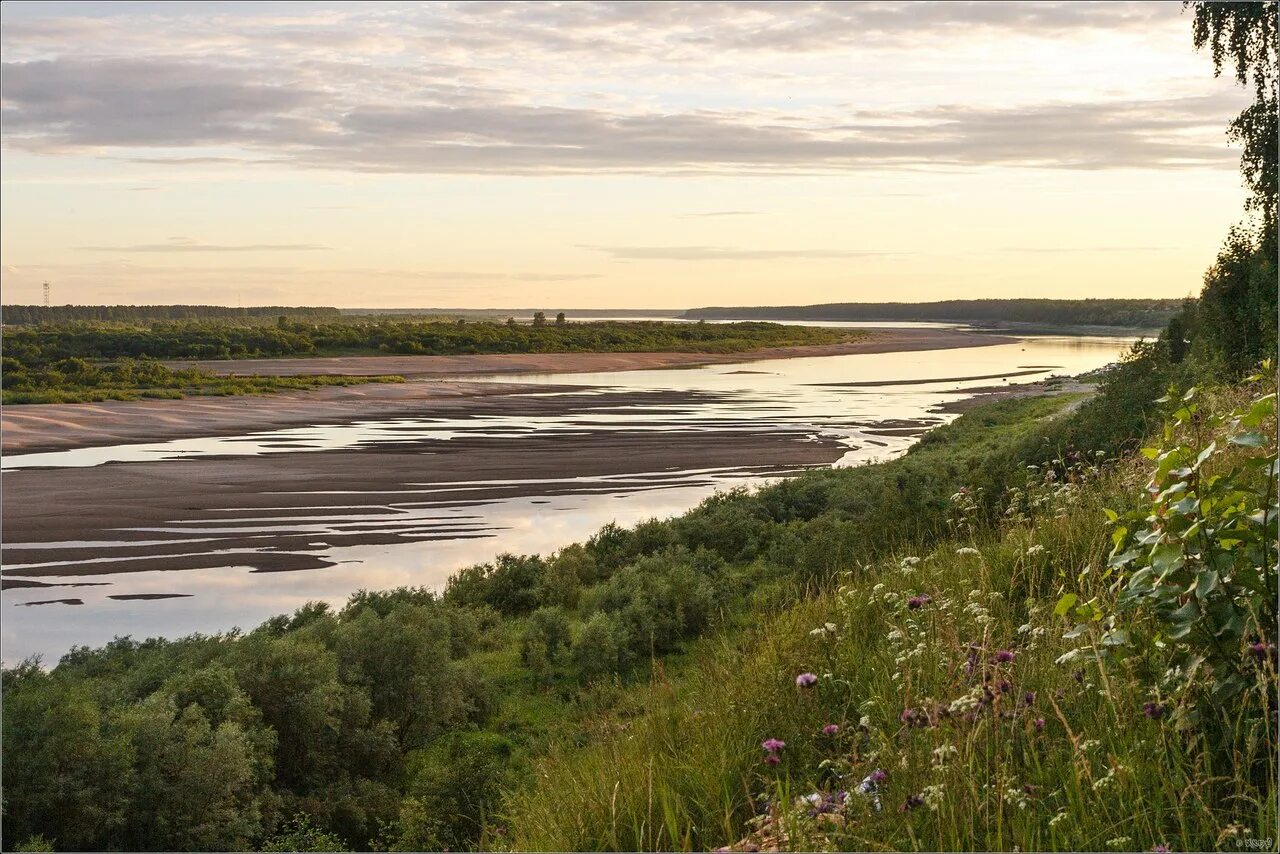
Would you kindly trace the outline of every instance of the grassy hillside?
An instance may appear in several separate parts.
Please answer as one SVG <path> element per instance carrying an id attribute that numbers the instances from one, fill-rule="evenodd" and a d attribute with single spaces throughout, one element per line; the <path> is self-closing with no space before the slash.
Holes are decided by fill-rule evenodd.
<path id="1" fill-rule="evenodd" d="M 999 525 L 979 525 L 975 495 L 958 493 L 946 513 L 952 535 L 939 542 L 902 543 L 888 554 L 869 550 L 848 563 L 838 586 L 760 620 L 737 636 L 704 648 L 674 677 L 660 673 L 627 704 L 635 714 L 602 719 L 586 747 L 560 746 L 511 797 L 505 820 L 513 850 L 696 850 L 732 844 L 738 850 L 1152 850 L 1211 850 L 1272 836 L 1276 827 L 1275 514 L 1274 398 L 1257 388 L 1217 394 L 1198 411 L 1179 416 L 1156 453 L 1112 464 L 1031 470 L 1026 489 L 1011 491 Z M 1195 515 L 1198 532 L 1165 525 L 1144 571 L 1122 557 L 1132 543 L 1104 520 L 1132 507 L 1134 522 L 1173 511 Z M 1178 607 L 1165 612 L 1146 584 L 1156 568 Z M 1152 501 L 1142 493 L 1152 481 L 1168 495 Z M 1178 614 L 1200 603 L 1204 616 Z M 1224 512 L 1220 500 L 1248 506 Z M 1188 463 L 1197 471 L 1168 475 Z"/>

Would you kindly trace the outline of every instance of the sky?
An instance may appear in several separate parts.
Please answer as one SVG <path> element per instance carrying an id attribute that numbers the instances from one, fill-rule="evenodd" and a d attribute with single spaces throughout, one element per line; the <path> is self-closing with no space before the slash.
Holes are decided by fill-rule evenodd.
<path id="1" fill-rule="evenodd" d="M 683 308 L 692 306 L 1025 297 L 1180 297 L 1195 294 L 1245 196 L 1225 127 L 1250 96 L 1229 77 L 1214 79 L 1210 58 L 1193 50 L 1189 15 L 1179 2 L 997 2 L 369 3 L 4 3 L 0 8 L 2 124 L 0 243 L 4 303 L 38 303 L 46 279 L 55 303 L 187 303 L 361 307 Z"/>

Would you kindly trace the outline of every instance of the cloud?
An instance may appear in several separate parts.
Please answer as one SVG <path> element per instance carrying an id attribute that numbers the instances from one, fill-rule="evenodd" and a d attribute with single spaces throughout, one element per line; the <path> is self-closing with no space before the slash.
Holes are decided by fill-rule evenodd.
<path id="1" fill-rule="evenodd" d="M 618 260 L 675 260 L 682 261 L 813 259 L 871 257 L 899 254 L 891 252 L 856 250 L 807 249 L 772 250 L 702 246 L 582 246 L 585 248 L 603 252 Z"/>
<path id="2" fill-rule="evenodd" d="M 1214 86 L 1207 72 L 1195 88 L 1159 76 L 1175 29 L 1178 56 L 1191 56 L 1178 4 L 1155 2 L 894 2 L 785 4 L 748 2 L 544 4 L 463 1 L 457 4 L 209 9 L 177 5 L 91 16 L 35 14 L 20 6 L 6 13 L 3 116 L 6 146 L 44 154 L 87 153 L 171 168 L 281 166 L 370 173 L 508 175 L 590 174 L 719 175 L 821 174 L 1003 166 L 1067 169 L 1233 169 L 1237 158 L 1223 144 L 1222 127 L 1247 101 L 1248 93 L 1218 87 L 1216 95 L 1188 95 Z M 1061 59 L 1098 33 L 1154 48 L 1109 69 Z M 1054 39 L 1059 64 L 1031 62 L 1021 91 L 1008 70 L 1022 58 L 1039 60 L 1045 39 Z M 938 78 L 940 43 L 954 51 L 955 81 Z M 1027 91 L 1071 93 L 1078 100 L 1027 101 Z M 746 216 L 747 211 L 710 211 L 686 216 Z"/>
<path id="3" fill-rule="evenodd" d="M 180 237 L 175 237 L 164 243 L 139 244 L 116 246 L 81 246 L 76 248 L 83 251 L 121 253 L 227 252 L 261 252 L 329 250 L 334 247 L 317 244 L 211 244 Z"/>
<path id="4" fill-rule="evenodd" d="M 1223 145 L 1221 127 L 1247 96 L 1237 92 L 1159 99 L 1044 103 L 1001 108 L 954 104 L 906 110 L 851 111 L 846 117 L 785 115 L 767 110 L 628 111 L 504 102 L 505 92 L 469 90 L 463 104 L 441 99 L 428 79 L 413 100 L 349 103 L 345 95 L 282 82 L 267 84 L 246 69 L 190 62 L 64 59 L 5 63 L 5 131 L 8 144 L 35 151 L 85 150 L 127 152 L 130 160 L 163 165 L 268 163 L 359 172 L 518 175 L 595 173 L 702 174 L 836 173 L 865 170 L 1023 166 L 1070 169 L 1232 167 L 1237 157 Z M 230 154 L 205 154 L 210 147 L 235 150 Z M 188 157 L 180 148 L 205 150 Z"/>

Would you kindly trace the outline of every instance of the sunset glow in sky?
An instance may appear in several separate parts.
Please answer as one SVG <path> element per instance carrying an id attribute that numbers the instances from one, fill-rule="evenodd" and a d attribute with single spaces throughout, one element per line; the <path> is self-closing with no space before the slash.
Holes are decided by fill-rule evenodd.
<path id="1" fill-rule="evenodd" d="M 310 3 L 8 3 L 3 5 L 3 143 L 0 236 L 4 303 L 38 303 L 42 280 L 52 280 L 54 303 L 320 304 L 347 307 L 661 307 L 998 297 L 1181 297 L 1195 292 L 1244 196 L 1225 128 L 1250 95 L 1192 49 L 1189 16 L 1178 3 Z"/>

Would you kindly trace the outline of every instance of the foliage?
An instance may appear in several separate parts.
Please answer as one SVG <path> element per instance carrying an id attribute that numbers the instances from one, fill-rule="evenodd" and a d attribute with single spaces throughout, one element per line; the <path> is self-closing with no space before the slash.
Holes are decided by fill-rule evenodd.
<path id="1" fill-rule="evenodd" d="M 952 538 L 856 560 L 843 574 L 841 586 L 761 618 L 737 637 L 702 646 L 680 673 L 637 688 L 624 706 L 638 711 L 617 727 L 602 727 L 587 744 L 567 742 L 553 749 L 526 786 L 514 788 L 504 820 L 513 850 L 703 850 L 726 845 L 738 850 L 1151 850 L 1209 850 L 1274 835 L 1276 821 L 1273 659 L 1260 659 L 1241 641 L 1231 649 L 1231 664 L 1252 674 L 1251 701 L 1210 702 L 1194 726 L 1179 726 L 1165 676 L 1181 654 L 1172 642 L 1122 656 L 1103 653 L 1130 645 L 1153 621 L 1125 610 L 1128 592 L 1105 573 L 1113 544 L 1104 508 L 1129 504 L 1144 520 L 1155 497 L 1133 459 L 1099 465 L 1081 459 L 1063 468 L 1052 461 L 1034 468 L 997 525 L 963 523 L 980 513 L 974 489 L 954 495 Z M 1250 437 L 1273 427 L 1269 396 L 1238 406 L 1239 393 L 1214 396 L 1224 436 Z M 1274 431 L 1263 450 L 1246 437 L 1231 460 L 1205 459 L 1243 492 L 1242 473 L 1275 469 Z M 1086 648 L 1066 616 L 1083 604 L 1082 612 L 1123 613 L 1130 639 L 1118 644 L 1121 625 L 1085 620 Z M 1239 518 L 1238 502 L 1227 496 L 1216 512 L 1230 514 L 1232 532 L 1256 523 Z M 1232 551 L 1236 582 L 1251 597 L 1243 572 L 1255 557 Z M 1270 611 L 1248 625 L 1275 634 L 1274 592 Z M 1262 564 L 1274 590 L 1274 556 Z M 818 674 L 811 688 L 795 678 L 802 673 Z M 1251 493 L 1273 503 L 1274 489 Z M 1055 609 L 1064 588 L 1076 591 Z"/>
<path id="2" fill-rule="evenodd" d="M 61 848 L 306 846 L 289 820 L 303 813 L 315 831 L 348 847 L 431 848 L 473 846 L 501 808 L 501 793 L 528 776 L 520 773 L 558 732 L 583 737 L 575 719 L 612 706 L 614 693 L 688 653 L 703 637 L 755 619 L 755 608 L 793 602 L 805 588 L 826 585 L 853 560 L 908 538 L 945 536 L 945 525 L 924 522 L 988 458 L 992 491 L 999 493 L 996 471 L 1013 463 L 1018 442 L 1040 450 L 1059 401 L 1020 400 L 975 409 L 896 462 L 844 471 L 820 471 L 761 490 L 718 496 L 680 519 L 604 529 L 589 542 L 548 557 L 508 555 L 458 574 L 441 598 L 419 589 L 356 593 L 341 611 L 317 604 L 271 620 L 247 635 L 140 641 L 121 639 L 97 651 L 78 647 L 49 672 L 29 663 L 5 672 L 6 840 L 42 834 Z"/>
<path id="3" fill-rule="evenodd" d="M 1234 65 L 1236 80 L 1242 85 L 1252 85 L 1255 100 L 1229 126 L 1229 136 L 1242 146 L 1241 172 L 1250 194 L 1245 205 L 1250 218 L 1231 230 L 1215 263 L 1206 274 L 1195 324 L 1203 328 L 1193 346 L 1216 376 L 1240 377 L 1263 359 L 1276 359 L 1277 277 L 1277 161 L 1279 148 L 1277 83 L 1280 79 L 1280 57 L 1277 46 L 1277 4 L 1273 2 L 1245 3 L 1193 2 L 1193 40 L 1197 49 L 1209 47 L 1216 76 L 1229 63 Z"/>
<path id="4" fill-rule="evenodd" d="M 863 334 L 855 331 L 756 323 L 712 324 L 648 322 L 598 322 L 531 325 L 410 319 L 377 316 L 361 318 L 283 318 L 270 325 L 219 320 L 159 321 L 144 323 L 103 323 L 75 322 L 53 325 L 5 327 L 4 354 L 28 363 L 42 364 L 69 358 L 94 359 L 142 358 L 167 359 L 220 359 L 311 355 L 368 354 L 448 355 L 487 353 L 620 352 L 664 351 L 734 353 L 765 347 L 833 343 L 854 339 Z"/>
<path id="5" fill-rule="evenodd" d="M 49 363 L 28 363 L 16 356 L 5 356 L 0 374 L 4 404 L 71 403 L 148 398 L 181 398 L 187 396 L 257 394 L 374 382 L 404 382 L 397 376 L 238 376 L 217 376 L 192 368 L 175 370 L 149 358 L 125 358 L 110 364 L 94 363 L 78 357 L 65 358 Z"/>
<path id="6" fill-rule="evenodd" d="M 1122 516 L 1112 513 L 1116 525 L 1109 568 L 1118 571 L 1116 585 L 1125 584 L 1120 606 L 1150 613 L 1158 627 L 1149 642 L 1169 645 L 1174 652 L 1176 673 L 1169 681 L 1183 694 L 1197 681 L 1208 680 L 1213 692 L 1202 699 L 1217 704 L 1231 701 L 1259 680 L 1265 698 L 1275 648 L 1277 539 L 1277 464 L 1274 450 L 1276 393 L 1261 394 L 1228 412 L 1204 415 L 1194 388 L 1181 395 L 1172 392 L 1167 398 L 1171 411 L 1161 447 L 1142 450 L 1155 465 L 1146 489 L 1151 501 Z M 1102 644 L 1122 650 L 1140 641 L 1124 619 L 1102 639 Z M 1179 721 L 1188 726 L 1198 724 L 1203 716 L 1193 707 L 1179 707 Z"/>
<path id="7" fill-rule="evenodd" d="M 81 321 L 136 322 L 162 320 L 192 320 L 268 318 L 273 320 L 279 316 L 302 317 L 326 317 L 339 315 L 338 309 L 329 307 L 292 307 L 270 306 L 238 307 L 207 305 L 67 305 L 60 306 L 5 305 L 0 309 L 5 325 L 24 325 Z"/>
<path id="8" fill-rule="evenodd" d="M 1255 100 L 1230 125 L 1230 137 L 1243 145 L 1242 172 L 1251 193 L 1246 207 L 1261 213 L 1265 229 L 1273 232 L 1276 224 L 1277 170 L 1277 84 L 1280 77 L 1280 57 L 1277 45 L 1277 5 L 1272 2 L 1190 2 L 1185 4 L 1193 9 L 1193 42 L 1197 49 L 1209 48 L 1216 77 L 1228 62 L 1234 64 L 1236 80 L 1242 85 L 1253 85 Z"/>

